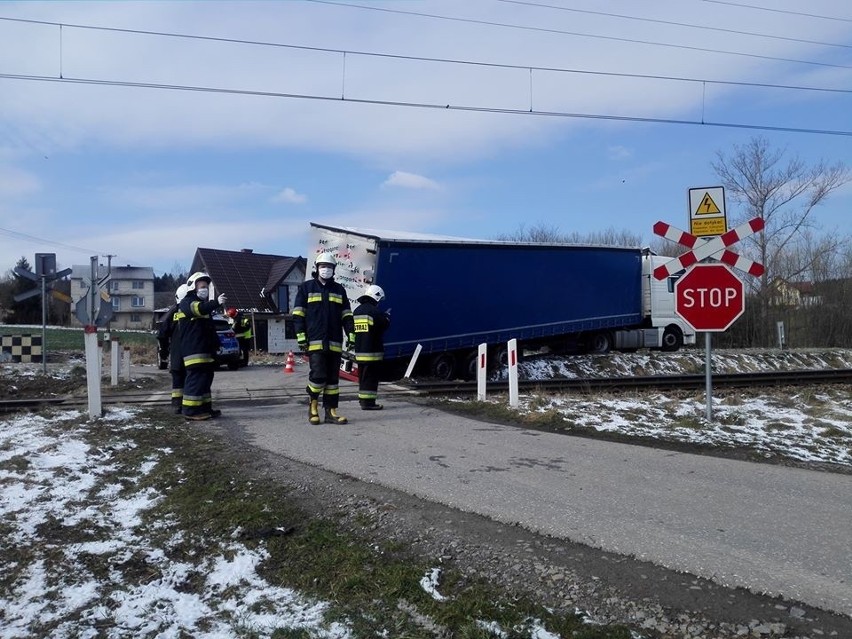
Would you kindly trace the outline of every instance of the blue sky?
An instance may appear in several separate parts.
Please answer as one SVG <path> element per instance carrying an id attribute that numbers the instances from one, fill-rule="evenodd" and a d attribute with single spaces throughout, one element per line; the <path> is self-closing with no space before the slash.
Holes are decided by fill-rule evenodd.
<path id="1" fill-rule="evenodd" d="M 538 224 L 586 234 L 611 228 L 639 233 L 647 244 L 657 219 L 688 229 L 687 189 L 718 184 L 710 161 L 759 134 L 811 164 L 821 159 L 852 165 L 852 137 L 718 127 L 363 104 L 336 98 L 439 104 L 642 118 L 717 122 L 852 132 L 852 95 L 843 92 L 789 90 L 720 84 L 711 81 L 835 88 L 852 87 L 852 9 L 846 0 L 815 0 L 806 6 L 795 0 L 751 0 L 742 3 L 705 0 L 544 0 L 534 4 L 495 0 L 360 2 L 365 8 L 295 0 L 288 2 L 0 2 L 0 16 L 64 24 L 59 26 L 0 20 L 0 270 L 10 268 L 19 257 L 55 251 L 61 267 L 87 263 L 91 254 L 115 254 L 114 263 L 153 266 L 157 274 L 189 265 L 197 246 L 293 255 L 306 255 L 308 222 L 488 238 Z M 846 185 L 817 210 L 815 219 L 825 233 L 852 234 L 852 186 Z M 69 79 L 160 84 L 330 97 L 324 100 L 72 83 Z M 83 26 L 175 33 L 348 51 L 347 54 L 88 29 Z M 442 63 L 360 55 L 356 51 L 534 67 L 526 69 Z M 690 82 L 606 75 L 600 73 L 666 76 L 698 80 Z M 12 76 L 57 77 L 61 72 L 64 82 L 46 82 Z M 375 9 L 424 13 L 456 20 L 381 11 Z M 594 73 L 566 73 L 541 69 L 571 69 Z"/>

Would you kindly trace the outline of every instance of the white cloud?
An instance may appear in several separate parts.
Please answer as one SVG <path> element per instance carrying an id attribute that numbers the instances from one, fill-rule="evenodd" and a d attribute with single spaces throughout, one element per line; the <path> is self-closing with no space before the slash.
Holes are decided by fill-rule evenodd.
<path id="1" fill-rule="evenodd" d="M 307 196 L 296 192 L 292 187 L 287 187 L 271 198 L 271 201 L 275 203 L 296 204 L 304 204 L 307 200 Z"/>
<path id="2" fill-rule="evenodd" d="M 632 150 L 620 145 L 615 145 L 607 148 L 607 155 L 609 159 L 616 160 L 622 160 L 629 159 L 633 154 Z"/>
<path id="3" fill-rule="evenodd" d="M 442 190 L 442 187 L 435 181 L 424 176 L 419 175 L 402 171 L 394 171 L 382 184 L 383 187 L 396 187 L 421 190 Z"/>

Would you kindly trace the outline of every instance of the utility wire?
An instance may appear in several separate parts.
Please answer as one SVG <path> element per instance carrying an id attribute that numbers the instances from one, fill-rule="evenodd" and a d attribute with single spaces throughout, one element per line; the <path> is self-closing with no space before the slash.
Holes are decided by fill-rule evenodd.
<path id="1" fill-rule="evenodd" d="M 436 19 L 531 31 L 621 42 L 687 50 L 708 53 L 720 54 L 751 58 L 826 67 L 850 69 L 852 66 L 813 61 L 762 55 L 733 51 L 667 43 L 595 34 L 540 27 L 536 27 L 492 21 L 458 17 L 388 8 L 339 2 L 331 0 L 304 0 L 312 3 L 334 6 Z"/>
<path id="2" fill-rule="evenodd" d="M 17 239 L 21 239 L 60 247 L 72 250 L 77 252 L 90 254 L 100 254 L 100 252 L 93 249 L 89 249 L 52 240 L 49 240 L 6 228 L 0 228 L 0 234 L 2 234 Z"/>
<path id="3" fill-rule="evenodd" d="M 239 44 L 279 48 L 346 55 L 356 55 L 389 59 L 477 66 L 491 68 L 541 71 L 610 77 L 662 80 L 760 88 L 839 93 L 852 93 L 852 89 L 739 81 L 713 80 L 693 77 L 596 71 L 570 68 L 487 62 L 461 59 L 419 56 L 312 46 L 275 42 L 238 39 L 171 32 L 162 32 L 53 22 L 0 16 L 0 21 L 6 21 L 99 31 L 113 32 L 215 42 L 229 44 Z"/>
<path id="4" fill-rule="evenodd" d="M 674 26 L 756 37 L 808 44 L 852 49 L 852 45 L 824 42 L 784 36 L 717 27 L 642 17 L 598 11 L 573 8 L 523 0 L 494 0 L 502 3 L 550 9 L 582 14 L 593 15 Z"/>
<path id="5" fill-rule="evenodd" d="M 779 132 L 815 134 L 838 136 L 852 136 L 852 130 L 837 130 L 763 125 L 729 122 L 631 116 L 620 116 L 603 114 L 530 110 L 490 107 L 384 100 L 364 99 L 266 91 L 233 89 L 199 86 L 150 83 L 82 78 L 23 75 L 0 73 L 0 79 L 5 79 L 89 85 L 169 90 L 209 93 L 311 100 L 375 105 L 483 113 L 586 119 L 623 122 L 638 122 L 645 123 L 691 125 Z"/>
<path id="6" fill-rule="evenodd" d="M 832 16 L 828 16 L 803 12 L 766 7 L 755 5 L 734 2 L 723 0 L 702 0 L 705 2 L 751 9 L 806 17 L 835 21 L 852 22 L 852 18 L 847 18 Z"/>

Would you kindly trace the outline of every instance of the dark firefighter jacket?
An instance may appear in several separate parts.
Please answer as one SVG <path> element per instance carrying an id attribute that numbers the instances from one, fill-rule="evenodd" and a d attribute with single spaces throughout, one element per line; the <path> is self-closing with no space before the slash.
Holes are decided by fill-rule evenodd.
<path id="1" fill-rule="evenodd" d="M 219 348 L 219 341 L 214 322 L 210 314 L 220 306 L 216 300 L 201 301 L 196 295 L 194 291 L 189 291 L 180 304 L 178 309 L 183 315 L 179 321 L 179 329 L 181 333 L 181 347 L 184 365 L 188 367 L 197 365 L 214 363 L 215 355 Z"/>
<path id="2" fill-rule="evenodd" d="M 344 287 L 332 279 L 322 286 L 316 277 L 300 285 L 295 298 L 293 311 L 294 321 L 298 343 L 308 342 L 307 351 L 327 351 L 342 352 L 343 348 L 342 340 L 344 330 L 348 336 L 354 330 L 351 307 Z"/>
<path id="3" fill-rule="evenodd" d="M 238 339 L 250 339 L 252 336 L 252 332 L 251 319 L 238 312 L 233 319 L 232 329 Z"/>
<path id="4" fill-rule="evenodd" d="M 373 301 L 365 301 L 354 310 L 354 324 L 355 338 L 354 345 L 356 362 L 362 362 L 381 361 L 384 356 L 384 348 L 383 335 L 390 323 L 388 315 L 379 309 Z"/>
<path id="5" fill-rule="evenodd" d="M 174 304 L 163 316 L 159 323 L 157 340 L 159 344 L 161 359 L 169 358 L 169 370 L 175 371 L 183 369 L 181 345 L 181 334 L 179 321 L 183 314 L 180 310 L 178 304 Z"/>

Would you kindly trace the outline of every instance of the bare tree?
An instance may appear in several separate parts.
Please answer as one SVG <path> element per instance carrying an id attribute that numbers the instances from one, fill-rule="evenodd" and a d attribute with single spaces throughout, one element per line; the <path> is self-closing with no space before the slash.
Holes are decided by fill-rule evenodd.
<path id="1" fill-rule="evenodd" d="M 603 231 L 582 234 L 576 231 L 563 232 L 555 225 L 542 223 L 538 223 L 528 228 L 522 225 L 515 231 L 509 234 L 497 235 L 496 240 L 506 241 L 540 243 L 554 243 L 587 244 L 626 247 L 641 247 L 642 236 L 627 230 L 617 230 L 611 227 Z"/>
<path id="2" fill-rule="evenodd" d="M 726 188 L 727 196 L 742 206 L 743 210 L 737 221 L 759 217 L 763 219 L 765 227 L 763 232 L 746 239 L 746 246 L 749 255 L 766 267 L 756 288 L 765 330 L 764 338 L 772 334 L 768 325 L 769 285 L 776 277 L 795 278 L 812 271 L 817 263 L 805 258 L 806 231 L 814 227 L 813 213 L 815 208 L 824 202 L 832 192 L 852 180 L 852 173 L 842 162 L 830 165 L 822 160 L 810 167 L 797 157 L 787 157 L 787 149 L 773 149 L 767 139 L 759 136 L 742 145 L 735 145 L 730 155 L 718 150 L 712 166 Z M 810 252 L 813 258 L 818 257 L 814 252 Z"/>

